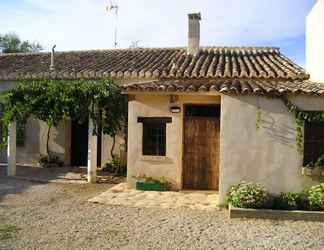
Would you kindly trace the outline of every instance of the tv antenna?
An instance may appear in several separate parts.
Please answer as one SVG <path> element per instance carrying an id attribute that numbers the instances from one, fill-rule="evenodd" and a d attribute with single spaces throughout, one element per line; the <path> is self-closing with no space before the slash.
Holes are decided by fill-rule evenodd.
<path id="1" fill-rule="evenodd" d="M 137 41 L 132 41 L 130 47 L 130 48 L 135 49 L 135 48 L 139 48 L 139 44 L 140 40 L 135 40 Z"/>
<path id="2" fill-rule="evenodd" d="M 118 24 L 117 26 L 118 22 L 118 14 L 119 6 L 111 1 L 110 2 L 106 7 L 106 10 L 108 13 L 112 13 L 115 17 L 114 35 L 114 47 L 117 48 L 118 42 L 117 44 L 117 40 Z"/>

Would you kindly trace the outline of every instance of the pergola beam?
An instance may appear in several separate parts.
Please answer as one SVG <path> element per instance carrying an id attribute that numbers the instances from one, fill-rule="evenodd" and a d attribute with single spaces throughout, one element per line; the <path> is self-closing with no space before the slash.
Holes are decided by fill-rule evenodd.
<path id="1" fill-rule="evenodd" d="M 88 158 L 87 169 L 88 174 L 87 179 L 88 177 L 88 183 L 96 183 L 97 179 L 97 139 L 98 141 L 97 137 L 98 136 L 93 134 L 94 125 L 92 120 L 90 116 L 89 118 L 89 122 L 88 139 Z"/>
<path id="2" fill-rule="evenodd" d="M 7 175 L 10 176 L 16 176 L 16 119 L 13 119 L 9 124 L 8 144 L 7 151 L 7 159 L 8 163 L 7 168 Z"/>

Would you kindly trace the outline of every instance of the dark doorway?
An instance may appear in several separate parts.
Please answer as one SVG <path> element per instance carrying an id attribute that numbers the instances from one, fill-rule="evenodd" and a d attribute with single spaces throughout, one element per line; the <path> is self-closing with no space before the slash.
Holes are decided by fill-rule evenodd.
<path id="1" fill-rule="evenodd" d="M 71 134 L 72 132 L 71 145 L 71 165 L 74 166 L 87 166 L 88 143 L 88 120 L 81 124 L 77 123 L 79 122 L 72 121 L 72 128 Z"/>
<path id="2" fill-rule="evenodd" d="M 78 122 L 72 121 L 72 125 L 71 152 L 71 165 L 74 166 L 87 166 L 88 154 L 88 130 L 89 126 L 88 121 L 87 119 L 84 123 L 80 124 Z M 101 156 L 102 138 L 101 134 L 102 134 L 101 122 L 99 122 L 98 132 L 97 143 L 97 166 L 101 166 Z"/>

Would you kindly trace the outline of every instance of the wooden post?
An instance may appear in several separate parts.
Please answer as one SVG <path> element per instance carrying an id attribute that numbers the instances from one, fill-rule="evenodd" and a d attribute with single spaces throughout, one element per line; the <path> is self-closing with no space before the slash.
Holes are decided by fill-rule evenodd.
<path id="1" fill-rule="evenodd" d="M 97 168 L 97 136 L 93 134 L 94 125 L 92 120 L 89 116 L 89 121 L 88 140 L 88 161 L 87 165 L 88 171 L 88 183 L 96 183 L 96 179 L 97 172 L 96 174 Z"/>
<path id="2" fill-rule="evenodd" d="M 7 161 L 8 159 L 7 174 L 9 176 L 15 176 L 16 174 L 16 119 L 13 119 L 9 124 L 8 146 L 7 149 Z"/>

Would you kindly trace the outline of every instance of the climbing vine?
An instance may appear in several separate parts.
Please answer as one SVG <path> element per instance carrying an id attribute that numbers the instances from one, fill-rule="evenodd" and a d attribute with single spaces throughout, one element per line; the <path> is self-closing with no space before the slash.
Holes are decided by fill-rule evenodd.
<path id="1" fill-rule="evenodd" d="M 307 111 L 303 110 L 296 105 L 291 102 L 287 97 L 282 97 L 281 99 L 290 112 L 294 114 L 296 122 L 296 142 L 299 153 L 303 153 L 303 133 L 305 121 L 309 121 L 309 122 L 313 121 L 317 121 L 324 122 L 324 112 L 322 111 Z"/>
<path id="2" fill-rule="evenodd" d="M 285 96 L 280 96 L 282 97 L 279 97 L 290 112 L 294 114 L 295 118 L 296 130 L 296 142 L 297 148 L 299 153 L 303 154 L 303 134 L 305 121 L 317 121 L 324 122 L 324 111 L 307 111 L 303 110 L 293 103 Z M 258 106 L 256 113 L 256 126 L 257 130 L 260 129 L 261 125 L 261 121 L 262 111 L 260 107 Z"/>
<path id="3" fill-rule="evenodd" d="M 262 112 L 261 108 L 259 107 L 258 107 L 256 115 L 256 128 L 258 131 L 261 127 Z"/>
<path id="4" fill-rule="evenodd" d="M 93 133 L 97 133 L 97 128 L 100 122 L 104 133 L 114 137 L 126 121 L 127 113 L 126 97 L 121 92 L 120 88 L 109 79 L 101 80 L 41 80 L 21 81 L 13 88 L 1 94 L 1 102 L 4 107 L 1 120 L 3 125 L 2 138 L 2 146 L 6 146 L 8 134 L 8 124 L 14 118 L 25 121 L 29 117 L 34 117 L 45 122 L 48 126 L 47 145 L 47 154 L 50 155 L 48 144 L 51 128 L 58 125 L 61 120 L 65 118 L 69 118 L 80 123 L 84 122 L 89 117 L 93 120 L 94 126 Z"/>

